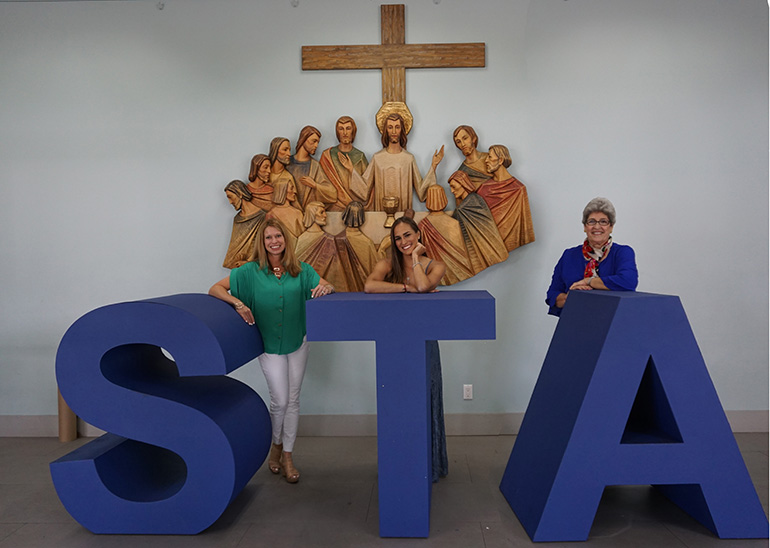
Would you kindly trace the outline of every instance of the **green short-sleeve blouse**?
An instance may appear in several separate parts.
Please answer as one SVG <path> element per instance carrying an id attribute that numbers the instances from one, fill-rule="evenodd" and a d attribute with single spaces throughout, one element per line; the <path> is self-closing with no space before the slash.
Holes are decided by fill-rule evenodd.
<path id="1" fill-rule="evenodd" d="M 311 298 L 311 290 L 320 283 L 320 277 L 309 264 L 301 263 L 301 271 L 295 278 L 286 273 L 279 279 L 268 269 L 260 269 L 257 262 L 249 262 L 231 271 L 230 276 L 231 293 L 251 309 L 263 340 L 265 352 L 284 355 L 295 351 L 300 347 L 306 334 L 306 322 L 305 301 Z"/>

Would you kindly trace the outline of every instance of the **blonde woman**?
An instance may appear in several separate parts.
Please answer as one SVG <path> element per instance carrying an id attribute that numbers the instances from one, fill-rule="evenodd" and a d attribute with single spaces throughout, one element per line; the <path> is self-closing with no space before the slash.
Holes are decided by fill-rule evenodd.
<path id="1" fill-rule="evenodd" d="M 268 219 L 260 227 L 257 238 L 257 259 L 231 271 L 230 275 L 211 286 L 209 294 L 230 304 L 249 325 L 257 324 L 264 344 L 265 353 L 258 357 L 269 388 L 272 429 L 272 444 L 267 464 L 274 474 L 282 473 L 290 484 L 299 481 L 300 474 L 294 465 L 292 455 L 298 427 L 300 391 L 306 368 L 308 352 L 305 307 L 306 300 L 333 293 L 334 288 L 318 275 L 311 266 L 296 259 L 292 247 L 287 245 L 287 231 L 278 219 Z"/>

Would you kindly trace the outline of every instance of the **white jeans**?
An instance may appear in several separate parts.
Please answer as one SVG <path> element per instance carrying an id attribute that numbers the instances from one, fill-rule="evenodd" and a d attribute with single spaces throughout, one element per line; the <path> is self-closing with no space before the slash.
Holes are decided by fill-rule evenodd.
<path id="1" fill-rule="evenodd" d="M 265 353 L 258 357 L 262 369 L 268 385 L 270 396 L 270 413 L 272 425 L 272 442 L 276 444 L 283 444 L 283 451 L 292 452 L 297 433 L 299 417 L 300 391 L 306 368 L 309 346 L 305 339 L 299 349 L 287 355 L 281 355 Z"/>

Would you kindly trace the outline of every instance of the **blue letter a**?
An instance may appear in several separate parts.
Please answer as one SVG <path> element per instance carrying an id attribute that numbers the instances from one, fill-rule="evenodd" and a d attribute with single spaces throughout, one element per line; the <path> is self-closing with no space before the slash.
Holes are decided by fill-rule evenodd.
<path id="1" fill-rule="evenodd" d="M 768 523 L 678 297 L 638 293 L 573 291 L 561 316 L 500 486 L 502 492 L 533 541 L 586 541 L 605 486 L 651 484 L 721 538 L 768 538 Z"/>

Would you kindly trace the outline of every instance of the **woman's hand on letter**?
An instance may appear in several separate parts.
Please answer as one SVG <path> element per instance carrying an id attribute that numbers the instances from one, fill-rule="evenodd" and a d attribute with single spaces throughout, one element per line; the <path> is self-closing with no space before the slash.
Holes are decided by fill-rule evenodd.
<path id="1" fill-rule="evenodd" d="M 591 290 L 593 289 L 590 285 L 591 278 L 585 278 L 572 284 L 569 289 L 572 290 Z"/>
<path id="2" fill-rule="evenodd" d="M 255 320 L 253 314 L 249 307 L 242 303 L 235 304 L 235 311 L 250 325 L 255 325 Z"/>
<path id="3" fill-rule="evenodd" d="M 330 284 L 324 284 L 320 283 L 311 290 L 311 297 L 316 298 L 322 296 L 327 295 L 334 292 L 334 287 Z"/>

